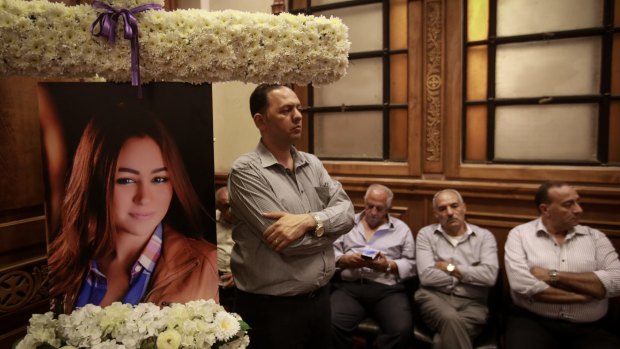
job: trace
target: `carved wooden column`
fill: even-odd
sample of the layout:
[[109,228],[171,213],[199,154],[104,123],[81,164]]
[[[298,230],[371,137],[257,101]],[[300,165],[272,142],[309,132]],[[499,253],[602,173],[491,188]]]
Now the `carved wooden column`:
[[444,96],[444,57],[445,53],[444,12],[444,0],[425,0],[423,5],[424,37],[424,54],[423,63],[424,67],[423,76],[424,80],[423,133],[424,140],[423,145],[423,172],[428,173],[443,173],[443,144]]

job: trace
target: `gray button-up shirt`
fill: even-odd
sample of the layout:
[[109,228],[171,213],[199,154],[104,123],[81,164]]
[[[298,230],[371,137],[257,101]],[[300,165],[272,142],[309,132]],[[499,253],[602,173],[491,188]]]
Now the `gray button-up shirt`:
[[[608,307],[608,298],[620,296],[620,263],[617,252],[605,234],[595,229],[580,225],[575,226],[566,236],[564,243],[561,247],[547,231],[540,218],[516,227],[509,233],[505,248],[505,266],[511,290],[511,295],[515,304],[539,315],[556,319],[562,319],[574,322],[590,322],[598,320],[606,314]],[[533,276],[529,269],[535,266],[569,272],[593,272],[599,279],[606,290],[606,298],[600,300],[594,299],[586,303],[560,304],[546,303],[535,301],[532,296],[547,289],[549,285]]]
[[[308,293],[328,283],[335,270],[334,252],[332,244],[339,236],[348,232],[352,228],[354,213],[352,203],[339,182],[331,178],[318,158],[314,155],[298,151],[294,147],[290,150],[294,161],[294,174],[281,165],[260,141],[255,150],[238,158],[232,166],[228,183],[231,207],[234,218],[233,239],[235,243],[231,258],[231,266],[237,287],[243,291],[260,294],[277,295],[292,295]],[[324,224],[325,234],[318,239],[312,232],[307,233],[280,252],[276,252],[263,237],[263,232],[275,221],[262,217],[261,212],[283,211],[295,214],[310,213],[319,217]]]
[[[491,232],[472,224],[467,223],[467,231],[455,247],[447,238],[440,224],[432,224],[421,229],[417,235],[416,248],[417,267],[421,285],[427,288],[431,288],[447,294],[453,294],[458,296],[486,301],[489,287],[494,286],[499,269],[498,262],[496,241]],[[436,260],[448,261],[457,266],[462,276],[461,280],[435,267]]]

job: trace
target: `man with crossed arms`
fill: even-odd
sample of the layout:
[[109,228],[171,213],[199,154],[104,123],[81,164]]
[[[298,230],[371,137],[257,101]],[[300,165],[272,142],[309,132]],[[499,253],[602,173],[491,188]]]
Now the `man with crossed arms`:
[[605,330],[599,320],[603,318],[608,308],[608,298],[620,295],[620,262],[613,246],[603,232],[579,224],[579,219],[583,211],[579,203],[579,195],[574,188],[563,182],[546,182],[540,186],[535,196],[535,202],[540,214],[539,218],[514,228],[509,234],[505,247],[505,266],[511,290],[511,296],[515,306],[507,321],[506,344],[507,349],[520,348],[534,349],[543,348],[620,348],[620,340]]
[[420,315],[431,329],[435,331],[432,348],[459,349],[472,348],[472,339],[482,332],[488,317],[487,297],[489,288],[495,284],[498,271],[497,246],[496,241],[491,232],[465,221],[466,206],[459,192],[450,188],[436,193],[433,199],[434,214],[439,223],[422,228],[417,235],[416,254],[420,288],[415,295],[415,301],[420,305]]

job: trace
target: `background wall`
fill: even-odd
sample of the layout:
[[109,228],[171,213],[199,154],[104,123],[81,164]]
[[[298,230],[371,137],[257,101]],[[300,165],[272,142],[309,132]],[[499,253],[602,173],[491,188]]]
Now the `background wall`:
[[[214,83],[213,88],[213,111],[215,172],[228,172],[233,161],[239,156],[255,147],[259,139],[259,134],[252,121],[249,109],[249,97],[256,85],[239,82],[231,82],[227,83]],[[272,0],[237,0],[233,1],[223,0],[210,0],[210,10],[214,11],[227,9],[231,9],[252,12],[271,12]]]

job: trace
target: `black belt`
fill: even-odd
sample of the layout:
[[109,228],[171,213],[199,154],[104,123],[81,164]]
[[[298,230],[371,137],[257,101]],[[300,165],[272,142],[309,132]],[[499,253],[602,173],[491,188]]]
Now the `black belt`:
[[322,293],[327,291],[327,285],[325,285],[307,293],[295,295],[273,295],[259,294],[247,292],[239,289],[235,291],[242,296],[250,297],[259,299],[270,300],[284,300],[305,299],[309,299],[314,298]]

